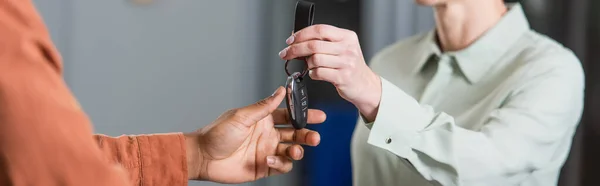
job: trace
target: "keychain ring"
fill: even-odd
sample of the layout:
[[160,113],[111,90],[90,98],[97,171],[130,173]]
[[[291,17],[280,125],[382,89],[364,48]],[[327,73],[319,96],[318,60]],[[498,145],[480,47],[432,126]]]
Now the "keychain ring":
[[[304,69],[299,77],[303,77],[307,74],[309,70],[308,67],[308,63],[306,61],[302,61],[304,62],[305,69]],[[288,65],[291,60],[286,60],[285,65],[284,64],[285,71],[288,76],[290,76],[293,74],[288,71]]]

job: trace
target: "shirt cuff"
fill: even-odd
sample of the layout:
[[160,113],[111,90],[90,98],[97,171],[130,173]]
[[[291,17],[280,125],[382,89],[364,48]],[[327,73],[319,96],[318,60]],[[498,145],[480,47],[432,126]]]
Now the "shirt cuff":
[[372,127],[374,122],[367,122],[367,121],[361,113],[359,111],[359,117],[363,122],[365,126],[369,129],[373,128]]
[[139,145],[140,171],[141,185],[187,185],[187,164],[185,139],[182,133],[169,133],[165,134],[157,134],[136,136]]
[[431,121],[433,117],[428,111],[429,107],[422,107],[416,100],[396,86],[382,77],[381,79],[382,85],[382,92],[381,99],[377,115],[370,127],[371,131],[367,142],[372,145],[389,151],[404,158],[408,158],[412,151],[412,147],[418,138],[419,132],[425,128]]

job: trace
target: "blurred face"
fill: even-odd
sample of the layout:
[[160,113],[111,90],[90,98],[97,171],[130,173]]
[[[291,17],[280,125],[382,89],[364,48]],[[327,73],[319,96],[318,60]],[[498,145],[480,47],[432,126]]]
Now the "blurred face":
[[425,6],[434,6],[446,3],[450,1],[457,1],[455,0],[415,0],[417,4]]
[[433,6],[442,5],[448,3],[464,2],[475,3],[487,3],[496,1],[503,2],[505,1],[501,0],[415,0],[416,3],[420,5],[427,6]]

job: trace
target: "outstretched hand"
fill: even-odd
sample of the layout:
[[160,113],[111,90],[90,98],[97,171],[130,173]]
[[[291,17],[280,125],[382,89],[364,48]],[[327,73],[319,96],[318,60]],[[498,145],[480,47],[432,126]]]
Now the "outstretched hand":
[[[292,160],[299,160],[303,158],[304,149],[301,145],[317,146],[320,141],[319,133],[306,129],[296,130],[289,126],[289,117],[286,109],[277,108],[284,98],[284,89],[280,86],[272,96],[246,107],[229,110],[216,119],[213,123],[195,132],[186,134],[186,138],[188,153],[188,166],[189,178],[195,180],[205,180],[222,183],[240,183],[254,181],[269,176],[289,172],[292,168]],[[309,109],[308,114],[308,124],[322,123],[326,117],[325,113],[319,110]],[[276,125],[287,126],[282,128],[276,127]]]

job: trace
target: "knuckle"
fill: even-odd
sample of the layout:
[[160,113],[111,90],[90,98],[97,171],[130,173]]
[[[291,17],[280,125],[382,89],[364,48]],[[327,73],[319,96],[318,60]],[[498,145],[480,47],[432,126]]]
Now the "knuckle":
[[239,108],[234,108],[236,109],[231,109],[226,111],[225,114],[226,115],[232,116],[234,117],[239,114],[238,111],[239,113]]
[[295,55],[297,51],[297,47],[294,45],[291,46],[290,45],[286,52],[288,56],[293,55]]
[[319,69],[313,69],[309,74],[309,76],[313,79],[318,80],[320,79],[319,74]]
[[334,84],[336,85],[334,86],[341,86],[345,84],[345,81],[344,83],[343,78],[339,77],[337,77]]
[[[282,141],[284,139],[283,135],[285,135],[281,132],[278,132],[277,135],[277,139],[278,141]],[[279,148],[278,146],[277,148]]]
[[297,40],[304,37],[304,33],[303,32],[305,31],[301,30],[297,32],[291,34],[294,38],[294,40]]
[[245,120],[247,117],[243,110],[241,109],[233,109],[229,111],[231,112],[230,113],[233,117],[234,118],[241,121],[245,121]]
[[343,74],[344,79],[346,79],[352,76],[352,71],[346,70],[345,70],[344,69]]
[[352,45],[350,44],[347,44],[345,48],[344,53],[346,55],[352,56],[356,56],[357,55],[357,51],[353,48],[356,48]]
[[357,39],[358,37],[357,33],[351,30],[346,30],[347,35],[351,38],[353,39]]
[[263,99],[255,103],[259,106],[263,106],[268,105],[268,100],[267,99]]
[[338,84],[345,84],[345,80],[348,79],[350,79],[352,75],[352,71],[347,70],[343,70],[345,71],[342,71],[342,75],[337,77]]
[[242,129],[244,125],[244,123],[248,121],[248,117],[241,109],[237,108],[236,109],[232,109],[227,111],[226,113],[227,119],[231,124],[237,128]]
[[307,44],[308,49],[314,52],[319,51],[320,47],[321,46],[319,42],[316,41],[312,41]]
[[[303,143],[307,142],[308,136],[310,133],[310,131],[309,130],[305,130],[302,134],[302,136],[300,140],[301,140],[303,141],[299,141]],[[301,148],[301,147],[302,146],[298,147]]]
[[343,79],[345,79],[339,76],[337,76],[337,78],[336,76],[332,82],[336,87],[342,85],[343,85]]
[[323,56],[319,54],[314,54],[316,55],[311,56],[309,60],[311,60],[311,61],[315,66],[319,66],[319,65],[322,61],[323,59],[322,58]]
[[294,142],[298,142],[297,133],[296,131],[293,132],[292,141]]
[[315,32],[319,34],[319,35],[323,35],[329,33],[327,32],[332,32],[336,29],[338,28],[335,27],[330,25],[324,24],[319,24],[315,26]]
[[315,25],[314,30],[317,34],[321,34],[325,32],[326,26],[322,24],[317,24],[319,25]]
[[361,56],[360,55],[360,50],[352,49],[350,49],[350,54],[355,57]]
[[355,63],[352,61],[345,63],[347,68],[351,69],[355,69],[356,67],[356,63]]

